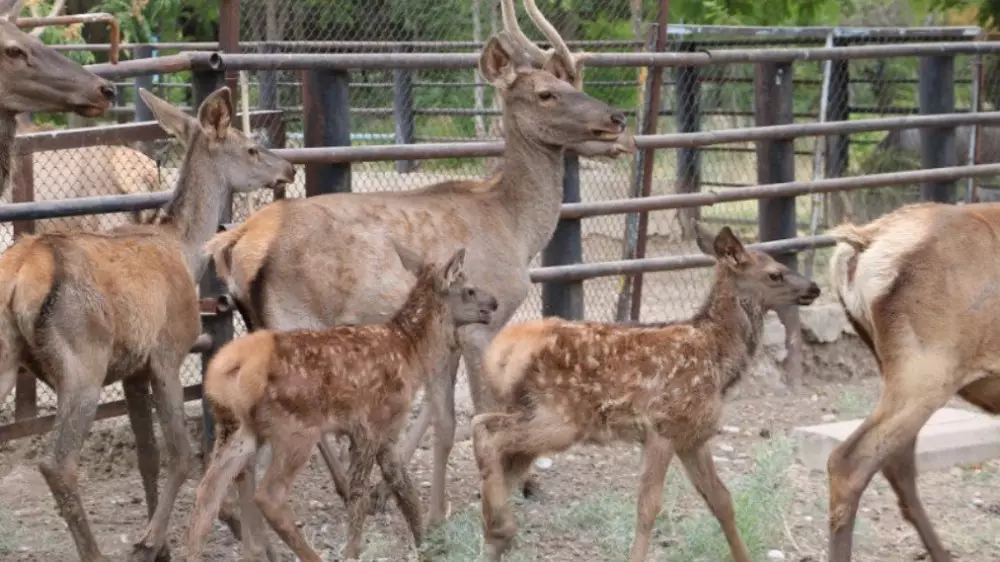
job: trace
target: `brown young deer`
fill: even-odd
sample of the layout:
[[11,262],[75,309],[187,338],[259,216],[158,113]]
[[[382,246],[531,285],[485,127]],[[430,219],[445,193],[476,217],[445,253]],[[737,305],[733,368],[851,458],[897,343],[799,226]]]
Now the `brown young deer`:
[[[426,265],[406,248],[397,247],[399,265],[416,278],[403,305],[386,323],[336,327],[315,331],[257,331],[226,345],[210,362],[205,377],[205,394],[222,428],[209,468],[198,488],[196,505],[189,531],[187,554],[192,561],[201,559],[201,546],[231,481],[242,471],[252,472],[257,448],[268,442],[274,450],[272,460],[253,499],[269,523],[301,561],[321,562],[298,528],[287,499],[295,478],[324,433],[342,434],[350,438],[351,456],[348,498],[348,536],[343,557],[355,560],[361,553],[361,536],[369,498],[367,482],[376,460],[393,492],[419,549],[423,535],[418,494],[397,454],[396,442],[406,423],[414,394],[433,376],[440,374],[456,343],[456,327],[472,324],[488,324],[498,306],[496,299],[468,284],[463,269],[465,249],[459,249],[445,265]],[[249,504],[243,496],[243,532],[264,539],[263,529],[253,527],[256,517],[246,522]],[[249,490],[240,486],[241,496]]]
[[871,415],[829,456],[829,562],[850,562],[853,529],[860,498],[874,474],[881,471],[896,494],[903,517],[915,527],[933,562],[948,562],[952,559],[938,537],[919,498],[916,483],[915,450],[918,433],[929,417],[956,394],[991,414],[1000,414],[1000,329],[995,318],[1000,307],[1000,263],[987,257],[1000,253],[1000,204],[955,205],[923,203],[903,207],[862,226],[842,224],[831,231],[839,241],[829,262],[830,284],[857,333],[871,350],[879,366],[884,386]]
[[708,445],[721,417],[725,393],[745,372],[759,345],[765,312],[786,305],[811,303],[820,294],[819,286],[759,251],[747,251],[727,226],[713,240],[699,231],[699,248],[716,259],[714,286],[698,313],[689,321],[653,326],[567,321],[553,317],[508,326],[495,337],[484,356],[484,380],[503,410],[477,415],[472,420],[475,457],[481,474],[483,526],[488,557],[497,562],[512,543],[515,531],[514,515],[507,503],[510,487],[520,482],[537,456],[565,450],[577,443],[605,444],[616,441],[642,442],[643,467],[640,479],[636,533],[629,560],[635,562],[646,559],[653,522],[660,509],[665,474],[675,452],[680,457],[691,480],[721,524],[736,562],[750,562],[750,556],[737,531],[731,496],[717,474]]
[[[202,246],[217,229],[221,212],[231,190],[243,191],[292,182],[295,173],[291,164],[252,142],[229,125],[234,115],[230,91],[224,88],[208,96],[195,118],[140,88],[140,94],[163,128],[185,144],[187,150],[174,196],[151,225],[127,226],[105,233],[58,233],[22,237],[0,259],[0,401],[13,388],[19,366],[24,366],[58,394],[58,404],[51,451],[39,466],[73,537],[80,558],[85,562],[104,560],[90,530],[79,493],[76,472],[80,451],[94,419],[102,386],[122,380],[146,497],[149,525],[135,547],[136,559],[149,560],[166,554],[166,531],[175,497],[192,463],[190,444],[183,423],[183,396],[178,370],[200,332],[200,317],[195,283],[208,263]],[[157,493],[159,461],[149,405],[150,386],[171,463],[162,496]]]
[[[513,314],[530,290],[529,263],[553,235],[561,205],[564,148],[585,146],[589,154],[603,149],[609,156],[636,149],[623,113],[581,92],[569,82],[578,74],[577,64],[562,47],[543,59],[530,55],[536,47],[508,28],[487,40],[479,60],[479,70],[501,96],[506,144],[502,169],[488,180],[443,182],[408,192],[322,195],[305,199],[288,199],[267,205],[233,230],[218,234],[207,246],[215,256],[218,271],[254,328],[285,330],[385,321],[402,305],[413,278],[397,261],[390,238],[394,237],[421,254],[440,259],[465,246],[469,281],[498,297],[499,309],[490,325],[470,325],[459,331],[460,347],[447,363],[445,376],[432,378],[424,411],[402,445],[402,459],[409,461],[429,420],[428,402],[435,406],[435,441],[429,524],[437,523],[446,515],[445,472],[455,433],[454,388],[460,354],[464,356],[476,410],[484,408],[478,378],[481,350]],[[340,467],[324,439],[319,442],[328,465]],[[564,45],[558,35],[552,36],[553,43]]]
[[11,149],[16,133],[16,114],[23,112],[74,112],[87,117],[96,117],[103,114],[115,97],[115,90],[112,84],[85,69],[80,65],[47,46],[36,37],[20,30],[15,23],[25,0],[0,0],[0,195],[6,189],[11,167]]

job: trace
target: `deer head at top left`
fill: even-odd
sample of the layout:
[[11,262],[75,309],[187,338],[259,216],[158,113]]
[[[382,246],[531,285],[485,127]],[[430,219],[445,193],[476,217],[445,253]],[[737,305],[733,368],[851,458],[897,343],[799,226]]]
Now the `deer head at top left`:
[[0,110],[13,113],[26,112],[73,112],[86,117],[96,117],[102,115],[115,99],[115,89],[112,83],[87,70],[81,65],[62,55],[35,37],[20,30],[15,23],[25,0],[0,0],[0,88]]

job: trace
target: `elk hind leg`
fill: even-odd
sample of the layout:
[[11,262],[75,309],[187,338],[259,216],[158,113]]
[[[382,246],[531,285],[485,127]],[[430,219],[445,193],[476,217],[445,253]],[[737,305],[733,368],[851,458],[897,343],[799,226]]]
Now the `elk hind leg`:
[[135,437],[137,462],[146,497],[147,521],[153,517],[158,501],[158,483],[160,464],[160,458],[153,426],[153,411],[148,378],[143,374],[122,380],[122,385],[130,424]]
[[872,413],[848,438],[831,453],[828,461],[829,499],[829,562],[849,562],[851,558],[853,529],[861,495],[871,479],[893,455],[898,454],[910,441],[915,439],[920,429],[935,411],[944,405],[955,392],[953,365],[949,358],[937,352],[915,350],[899,360],[883,362],[885,387]]
[[730,492],[720,478],[711,456],[710,450],[707,443],[693,450],[678,452],[689,478],[712,512],[719,522],[730,548],[732,556],[736,562],[751,562],[749,552],[738,531],[733,502]]
[[134,545],[132,558],[136,560],[154,560],[166,542],[166,536],[172,509],[181,486],[188,477],[193,464],[193,455],[187,431],[184,424],[183,391],[179,371],[185,355],[170,353],[163,356],[154,356],[150,364],[152,394],[161,427],[169,464],[162,496],[153,516],[142,536]]
[[376,459],[383,474],[383,481],[386,482],[395,497],[398,506],[409,526],[414,540],[415,546],[418,551],[422,543],[423,533],[419,500],[419,495],[410,478],[396,448],[395,443],[390,441],[383,445],[378,451]]
[[935,562],[950,562],[951,556],[945,549],[933,527],[919,497],[916,482],[916,460],[915,455],[916,439],[911,439],[908,443],[887,459],[882,471],[897,496],[901,513],[904,518],[914,526],[931,558]]
[[92,426],[100,398],[101,385],[86,385],[87,375],[79,368],[64,369],[60,379],[64,384],[59,390],[56,420],[52,433],[54,439],[49,457],[39,464],[39,469],[54,498],[61,516],[66,522],[74,541],[80,560],[84,562],[102,562],[107,560],[101,553],[88,523],[79,492],[78,475],[78,463],[83,443]]

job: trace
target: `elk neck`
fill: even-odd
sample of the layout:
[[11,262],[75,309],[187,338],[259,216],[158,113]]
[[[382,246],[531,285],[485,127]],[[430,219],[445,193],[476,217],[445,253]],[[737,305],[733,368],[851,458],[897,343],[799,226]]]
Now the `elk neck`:
[[563,196],[564,151],[562,147],[543,144],[530,139],[519,129],[516,119],[507,113],[505,104],[504,116],[505,148],[500,178],[497,189],[501,196],[501,203],[510,216],[512,230],[520,239],[528,261],[539,252],[553,235],[557,224]]
[[196,281],[200,279],[208,262],[208,256],[203,255],[202,247],[217,231],[223,210],[230,200],[231,190],[224,177],[217,169],[212,159],[212,155],[194,143],[186,152],[172,198],[162,209],[158,224],[171,227],[183,246],[185,260]]
[[433,273],[430,269],[425,269],[418,278],[406,301],[390,321],[390,325],[401,337],[404,342],[405,354],[413,360],[424,364],[423,377],[425,378],[443,366],[435,363],[445,361],[449,355],[446,350],[455,344],[455,330],[453,326],[449,329],[446,306],[435,292]]
[[721,385],[720,389],[723,393],[739,380],[756,352],[760,342],[766,310],[760,300],[752,296],[740,294],[732,277],[722,264],[716,266],[715,279],[708,297],[691,322],[695,327],[709,334],[710,338],[714,343],[714,360],[721,368]]
[[12,147],[15,141],[15,137],[17,128],[16,114],[8,111],[0,111],[0,196],[2,196],[5,190],[13,187],[7,185],[11,178],[12,156]]

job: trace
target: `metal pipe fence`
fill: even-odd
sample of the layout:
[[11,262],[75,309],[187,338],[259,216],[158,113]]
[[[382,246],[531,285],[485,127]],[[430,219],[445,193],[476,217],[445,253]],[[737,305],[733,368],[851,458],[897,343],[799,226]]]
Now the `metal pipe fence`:
[[[640,306],[643,315],[658,320],[682,315],[698,297],[673,291],[670,302],[662,300],[665,286],[710,263],[709,258],[691,253],[691,242],[678,230],[678,209],[696,209],[705,222],[733,224],[743,237],[754,241],[755,226],[772,219],[766,210],[745,213],[736,202],[782,198],[792,202],[791,232],[810,221],[797,216],[796,196],[824,192],[824,224],[852,217],[860,221],[900,203],[922,184],[943,186],[949,196],[956,195],[955,179],[1000,176],[1000,158],[991,161],[992,131],[1000,131],[1000,113],[989,95],[989,81],[960,65],[936,68],[934,76],[847,76],[855,61],[874,61],[871,68],[912,57],[931,59],[978,57],[982,69],[1000,53],[1000,43],[978,41],[968,28],[936,30],[913,36],[947,40],[936,43],[759,49],[699,49],[715,38],[698,36],[707,29],[690,25],[684,38],[696,43],[690,52],[597,52],[587,64],[599,70],[664,66],[665,106],[658,114],[675,116],[678,126],[668,122],[651,134],[636,136],[639,149],[652,151],[654,164],[650,196],[638,198],[611,184],[628,185],[636,180],[625,161],[602,167],[580,158],[579,169],[567,177],[581,193],[582,202],[564,204],[560,220],[577,232],[562,242],[579,248],[582,262],[531,268],[533,282],[578,291],[589,299],[605,293],[616,277],[650,273]],[[87,68],[109,78],[161,77],[190,72],[192,86],[166,86],[179,93],[192,90],[188,108],[228,71],[259,72],[250,88],[255,128],[278,153],[306,169],[306,187],[292,186],[290,197],[337,188],[362,192],[382,189],[403,177],[423,184],[439,179],[482,174],[475,160],[502,155],[503,143],[478,134],[408,134],[407,144],[350,146],[366,133],[394,135],[389,131],[358,131],[359,119],[378,118],[354,114],[356,92],[406,84],[399,72],[428,73],[409,79],[410,98],[417,87],[455,89],[441,73],[474,69],[476,53],[394,52],[390,58],[381,53],[281,54],[283,47],[266,41],[255,47],[279,49],[269,53],[207,52],[207,44],[175,55],[141,58]],[[170,198],[169,183],[176,173],[176,148],[151,121],[132,124],[18,135],[16,154],[21,166],[51,162],[75,150],[145,144],[144,153],[158,179],[157,187],[138,194],[112,193],[0,204],[0,223],[39,224],[57,217],[89,217],[154,209]],[[847,160],[861,160],[859,147],[872,151],[887,147],[892,136],[922,130],[927,138],[945,138],[945,146],[966,139],[959,153],[978,155],[970,166],[956,160],[924,170],[853,174]],[[826,138],[824,168],[816,180],[800,181],[799,174],[760,183],[753,172],[759,164],[747,152],[775,142],[795,147],[780,158],[813,160],[811,146],[799,144],[816,137]],[[887,105],[860,98],[848,105],[847,87],[914,88],[924,93],[957,91],[950,107],[917,106],[907,110],[920,114],[855,120],[850,113],[892,114]],[[794,108],[774,124],[749,127],[735,119],[752,116],[763,123],[753,103],[730,110],[717,99],[724,86],[752,88],[753,98]],[[196,351],[210,353],[234,334],[230,311],[215,304],[222,295],[203,289],[209,333]],[[383,106],[384,112],[416,119],[476,119],[495,113],[485,108],[415,107],[411,98],[409,107]],[[310,77],[341,92],[289,104],[266,90],[283,82],[294,83],[288,76]],[[648,254],[622,261],[617,250],[626,244],[625,215],[648,214]],[[762,89],[756,78],[765,66],[778,64],[795,70],[796,97],[793,104],[788,93]],[[789,253],[829,246],[830,237],[809,236],[763,242],[753,246],[788,259]],[[718,174],[713,156],[723,149],[744,155],[747,175]],[[817,89],[828,81],[826,121],[802,124],[795,119],[814,119],[817,111],[799,87]],[[20,415],[15,429],[0,424],[0,440],[48,429],[46,423]],[[322,127],[301,133],[305,146],[284,148],[289,139],[299,138],[295,110]],[[712,74],[716,69],[755,64],[746,76],[725,78]],[[619,314],[606,304],[604,308],[588,305],[589,316],[614,320]],[[732,126],[706,127],[715,110],[733,118]],[[799,39],[819,43],[832,31],[803,30]],[[665,149],[687,150],[674,167],[665,166]],[[612,89],[632,82],[598,75],[594,82]],[[712,32],[753,38],[761,31],[712,28]],[[470,141],[412,144],[415,139],[431,137],[466,138]],[[393,48],[442,48],[434,42],[396,43]],[[421,162],[401,172],[379,163]],[[830,61],[828,71],[807,74],[817,61]],[[896,197],[904,198],[872,207],[867,198]],[[857,32],[836,30],[837,40],[857,39]],[[523,307],[529,315],[540,300],[540,290]],[[386,50],[384,42],[375,42],[354,47]],[[970,88],[984,104],[968,103]],[[350,79],[361,71],[371,84]],[[706,191],[710,185],[745,186]],[[866,135],[888,131],[882,141]],[[635,48],[626,43],[595,47]],[[903,110],[899,95],[887,97]],[[462,84],[471,91],[478,85],[466,79]],[[121,45],[129,54],[141,46]],[[897,186],[893,190],[870,191],[881,186]],[[246,211],[234,212],[234,221],[246,216]],[[317,118],[345,114],[347,119]],[[4,405],[0,403],[0,423],[4,422]],[[625,108],[640,115],[646,108]],[[796,39],[792,32],[776,39]],[[35,184],[46,187],[35,172]]]

